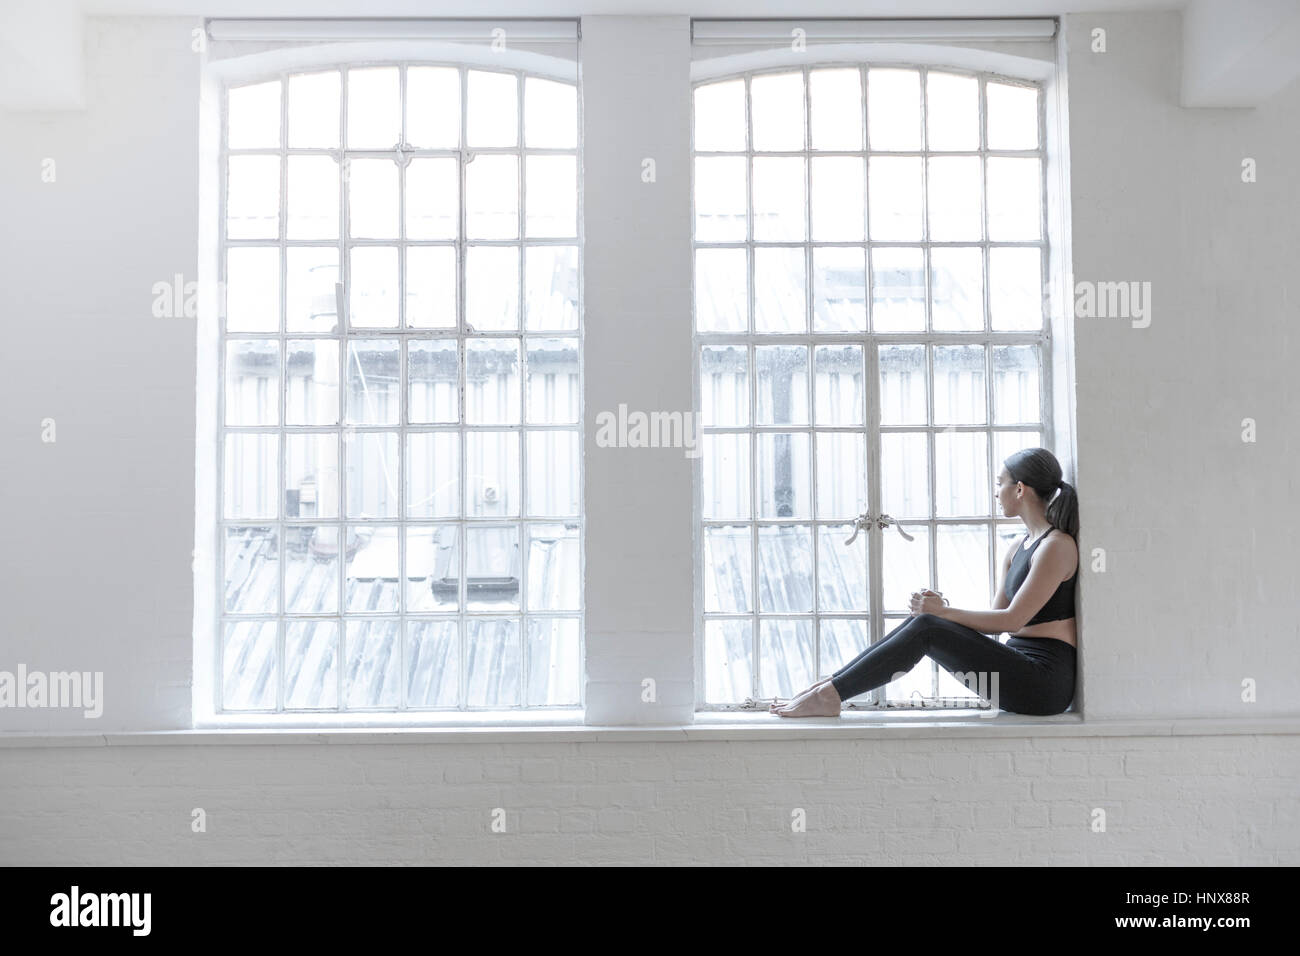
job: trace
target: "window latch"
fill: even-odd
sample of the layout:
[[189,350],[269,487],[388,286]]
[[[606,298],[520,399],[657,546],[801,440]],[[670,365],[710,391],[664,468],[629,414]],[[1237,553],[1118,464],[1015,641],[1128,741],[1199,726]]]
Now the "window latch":
[[856,517],[853,523],[853,534],[845,540],[846,545],[852,544],[861,532],[868,530],[873,524],[883,530],[892,524],[906,541],[913,541],[914,537],[903,530],[901,525],[889,515],[882,513],[879,517],[873,518],[868,510]]

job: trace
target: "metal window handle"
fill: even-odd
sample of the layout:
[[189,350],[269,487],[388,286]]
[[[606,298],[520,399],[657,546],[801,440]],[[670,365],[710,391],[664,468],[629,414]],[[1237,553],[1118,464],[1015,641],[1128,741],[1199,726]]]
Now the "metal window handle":
[[865,511],[853,521],[853,534],[845,541],[846,545],[851,544],[855,541],[859,533],[868,529],[873,524],[883,530],[892,524],[903,538],[909,542],[914,540],[913,536],[904,531],[899,523],[889,515],[882,513],[878,518],[873,518],[869,511]]

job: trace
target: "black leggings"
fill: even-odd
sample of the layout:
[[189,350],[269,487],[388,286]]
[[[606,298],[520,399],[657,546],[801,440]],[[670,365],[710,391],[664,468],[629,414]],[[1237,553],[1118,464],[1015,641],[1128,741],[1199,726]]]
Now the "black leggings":
[[1064,712],[1073,700],[1076,668],[1076,647],[1055,638],[1009,637],[1006,644],[966,626],[927,613],[914,616],[832,674],[832,682],[840,696],[845,701],[907,673],[927,654],[948,671],[967,675],[962,682],[1004,711],[1030,715],[1050,715]]

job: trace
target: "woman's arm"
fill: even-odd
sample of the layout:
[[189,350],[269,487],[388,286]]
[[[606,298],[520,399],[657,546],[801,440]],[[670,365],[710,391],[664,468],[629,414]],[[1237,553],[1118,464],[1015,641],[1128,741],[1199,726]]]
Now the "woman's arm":
[[928,594],[912,600],[912,614],[929,613],[987,634],[1019,631],[1043,607],[1059,585],[1066,578],[1074,558],[1071,550],[1075,545],[1068,535],[1050,536],[1037,550],[1031,560],[1027,577],[1007,607],[993,610],[971,610],[944,606],[941,598]]

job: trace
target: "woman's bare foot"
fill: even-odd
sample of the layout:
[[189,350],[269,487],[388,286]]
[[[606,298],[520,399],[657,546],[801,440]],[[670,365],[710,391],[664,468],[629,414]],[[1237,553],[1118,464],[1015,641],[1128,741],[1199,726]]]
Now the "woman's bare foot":
[[769,706],[769,713],[776,713],[780,710],[797,703],[811,695],[824,686],[830,683],[831,678],[827,678],[823,680],[815,683],[805,690],[800,692],[793,697],[788,699],[776,698]]
[[836,717],[841,715],[842,701],[833,684],[828,681],[810,694],[797,699],[790,704],[776,710],[776,714],[783,717]]

